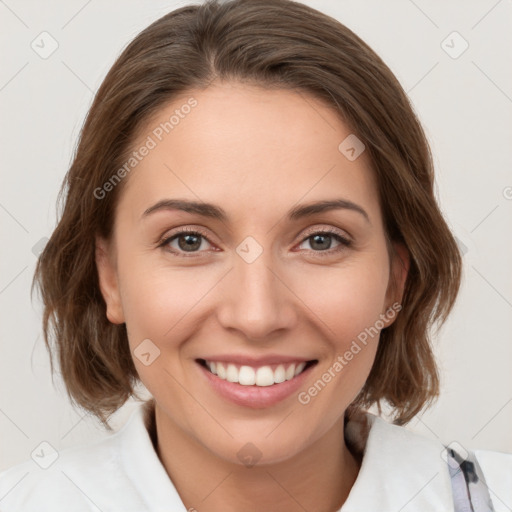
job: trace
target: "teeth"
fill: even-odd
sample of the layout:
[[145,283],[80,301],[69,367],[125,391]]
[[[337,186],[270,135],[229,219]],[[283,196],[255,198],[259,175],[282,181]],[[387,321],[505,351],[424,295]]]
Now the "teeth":
[[226,380],[226,370],[223,364],[221,363],[217,363],[216,367],[217,371],[217,374],[221,379]]
[[274,372],[274,382],[276,383],[280,383],[285,381],[286,379],[286,373],[283,365],[279,365]]
[[[246,366],[242,366],[239,371],[239,375],[235,382],[237,382],[243,385],[254,385],[256,381],[256,374],[253,368]],[[235,370],[236,372],[236,366],[232,365]]]
[[268,386],[274,384],[274,373],[269,366],[265,366],[257,369],[255,376],[255,381],[256,385],[261,386]]
[[229,364],[227,367],[226,372],[226,380],[230,382],[238,382],[239,380],[239,373],[237,369],[233,364]]
[[302,362],[298,364],[295,370],[294,375],[295,376],[299,375],[303,370],[306,365],[306,362]]
[[256,369],[249,366],[241,366],[240,368],[233,364],[226,364],[219,362],[214,362],[206,361],[207,366],[213,374],[215,374],[221,379],[247,386],[257,385],[258,386],[268,386],[290,380],[301,373],[306,366],[306,362],[296,363],[292,363],[286,366],[280,363],[274,371],[270,366],[263,366]]

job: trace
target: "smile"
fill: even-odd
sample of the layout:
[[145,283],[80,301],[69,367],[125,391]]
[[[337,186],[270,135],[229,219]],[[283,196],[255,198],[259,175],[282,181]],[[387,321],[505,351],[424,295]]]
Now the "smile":
[[211,390],[217,395],[224,399],[239,406],[260,409],[273,406],[297,393],[305,384],[311,371],[317,364],[318,360],[282,362],[264,365],[254,363],[250,365],[231,362],[202,359],[196,359],[197,367]]
[[300,374],[309,366],[313,365],[317,361],[305,361],[283,364],[266,365],[257,367],[201,359],[199,362],[208,369],[212,374],[217,375],[220,379],[245,386],[269,386],[291,380]]

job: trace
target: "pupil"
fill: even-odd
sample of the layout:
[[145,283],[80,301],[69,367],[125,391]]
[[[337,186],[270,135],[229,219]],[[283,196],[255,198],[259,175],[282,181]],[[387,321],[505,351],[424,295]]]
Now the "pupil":
[[[198,249],[200,246],[200,239],[201,238],[196,235],[191,234],[187,235],[183,235],[183,236],[179,238],[179,244],[180,248],[185,250],[194,249]],[[185,240],[183,244],[182,241]]]
[[[329,243],[331,237],[328,235],[322,235],[318,234],[313,236],[313,240],[312,245],[314,249],[315,244],[317,244],[318,240],[323,241],[321,240],[329,239]],[[327,244],[327,247],[321,245],[321,241],[320,243],[320,247],[316,247],[316,248],[323,249],[327,249],[330,247],[330,243]]]

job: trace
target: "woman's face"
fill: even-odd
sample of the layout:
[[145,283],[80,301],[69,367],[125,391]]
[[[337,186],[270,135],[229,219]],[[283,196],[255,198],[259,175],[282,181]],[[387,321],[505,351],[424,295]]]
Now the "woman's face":
[[[332,110],[308,95],[284,90],[270,90],[226,82],[188,93],[157,113],[132,146],[137,153],[118,204],[111,247],[98,240],[97,262],[109,321],[126,324],[131,351],[140,379],[156,400],[158,410],[173,426],[219,457],[241,464],[245,450],[255,450],[261,464],[285,460],[305,449],[335,426],[365,383],[377,352],[378,330],[392,323],[397,311],[388,309],[401,297],[390,294],[390,267],[401,266],[389,260],[375,181],[365,152],[351,133]],[[337,202],[337,208],[311,207],[324,202]],[[217,376],[204,366],[203,361],[214,362]],[[178,200],[191,205],[184,210],[169,202]],[[399,290],[405,274],[399,272]],[[292,375],[308,362],[301,374]]]

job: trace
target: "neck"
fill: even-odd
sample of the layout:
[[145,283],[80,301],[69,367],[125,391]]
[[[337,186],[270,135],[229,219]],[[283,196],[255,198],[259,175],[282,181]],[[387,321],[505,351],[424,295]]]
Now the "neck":
[[248,512],[271,511],[290,512],[304,510],[314,510],[318,512],[337,512],[345,501],[356,479],[361,463],[360,457],[351,453],[345,442],[343,417],[324,435],[306,449],[286,460],[273,464],[248,466],[237,464],[219,457],[183,430],[156,406],[152,423],[149,428],[157,454],[187,509],[208,512],[220,511],[227,512],[243,510]]

